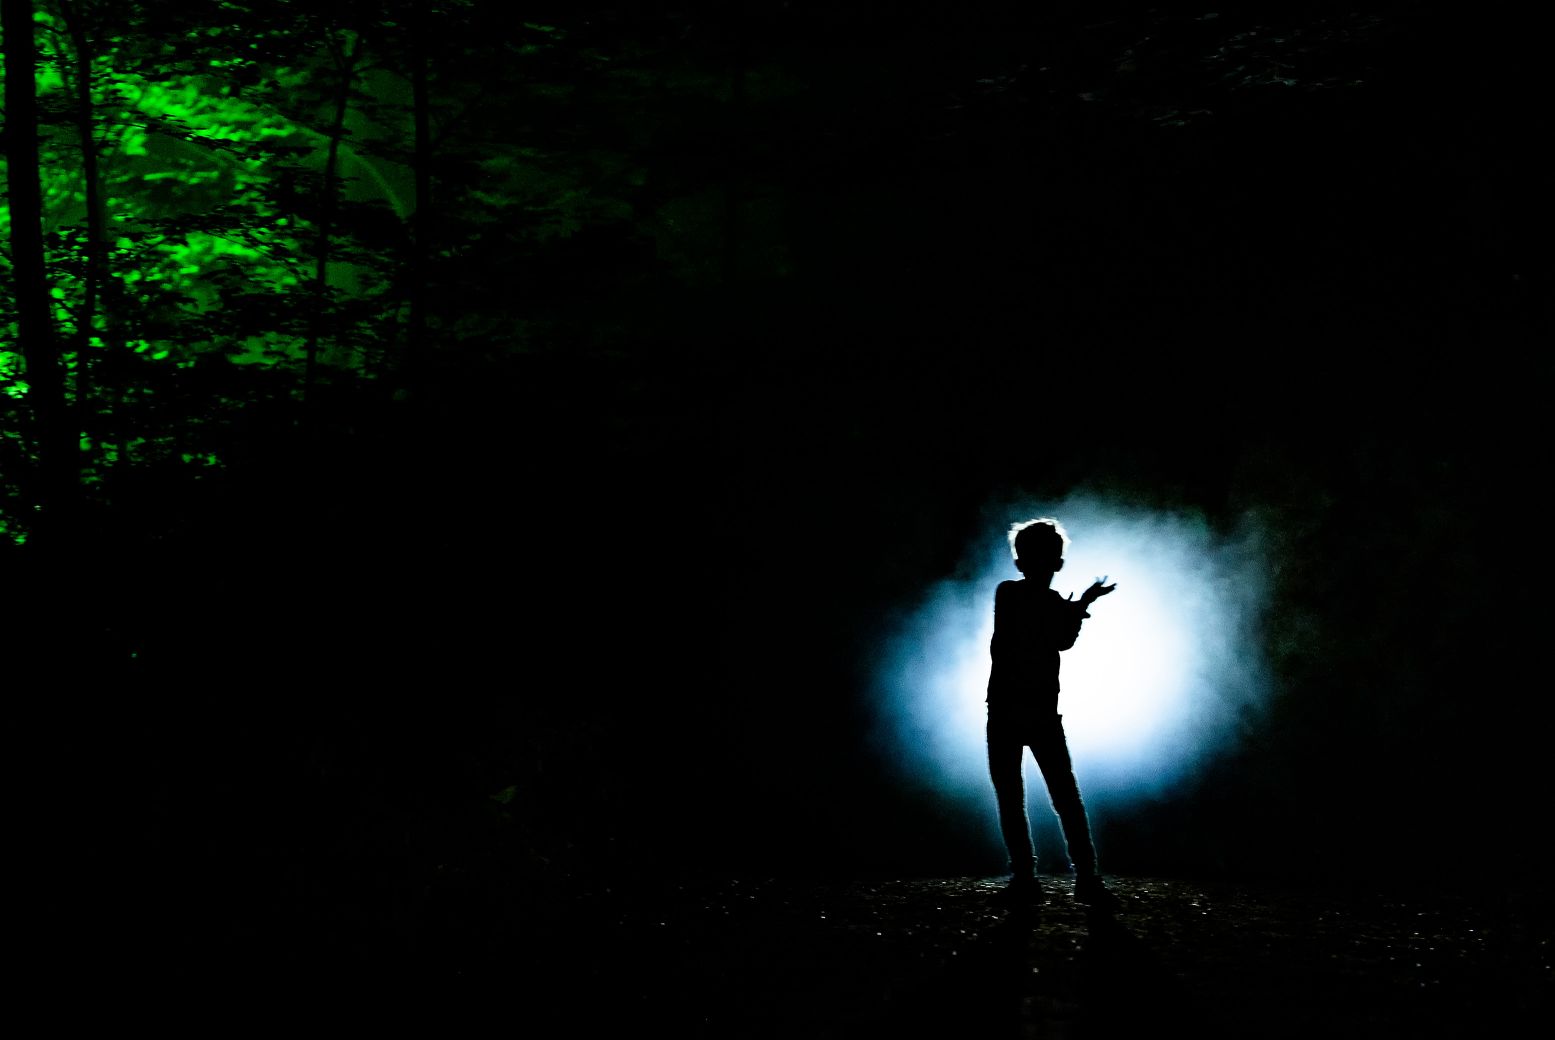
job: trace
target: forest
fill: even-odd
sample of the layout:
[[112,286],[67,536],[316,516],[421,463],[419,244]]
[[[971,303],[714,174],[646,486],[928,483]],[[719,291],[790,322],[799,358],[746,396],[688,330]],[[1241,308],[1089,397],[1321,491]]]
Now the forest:
[[[199,942],[237,952],[310,937],[309,957],[439,956],[564,919],[573,899],[613,884],[706,871],[909,876],[999,872],[955,804],[894,774],[867,688],[890,620],[961,566],[996,502],[1088,492],[1227,532],[1256,517],[1273,575],[1263,644],[1279,694],[1238,749],[1104,833],[1121,871],[1233,876],[1391,875],[1542,879],[1550,863],[1529,811],[1547,795],[1539,672],[1542,507],[1523,501],[1546,477],[1551,205],[1541,154],[1535,34],[1412,2],[1016,3],[627,2],[3,0],[5,209],[0,209],[0,572],[5,682],[39,737],[25,766],[47,789],[44,822],[115,850],[106,883],[131,930],[160,930],[185,959]],[[63,873],[99,877],[100,862],[82,854]]]

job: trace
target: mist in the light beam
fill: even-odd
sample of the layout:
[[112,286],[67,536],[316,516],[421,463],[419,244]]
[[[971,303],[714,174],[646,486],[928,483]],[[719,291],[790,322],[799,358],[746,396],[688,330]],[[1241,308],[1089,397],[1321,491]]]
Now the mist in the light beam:
[[[949,793],[993,804],[984,748],[993,594],[999,581],[1018,578],[1004,534],[1011,522],[1052,515],[1065,525],[1073,542],[1051,587],[1077,596],[1097,577],[1106,575],[1118,589],[1093,605],[1076,646],[1062,654],[1060,703],[1076,773],[1088,805],[1102,809],[1160,791],[1190,775],[1196,764],[1230,746],[1266,698],[1269,686],[1258,630],[1267,581],[1259,531],[1251,521],[1229,536],[1217,534],[1198,516],[1131,507],[1086,495],[1054,503],[1025,503],[990,511],[986,540],[972,547],[966,580],[942,584],[903,617],[878,668],[876,690],[886,754],[918,781],[927,780]],[[1042,783],[1028,752],[1028,785]]]

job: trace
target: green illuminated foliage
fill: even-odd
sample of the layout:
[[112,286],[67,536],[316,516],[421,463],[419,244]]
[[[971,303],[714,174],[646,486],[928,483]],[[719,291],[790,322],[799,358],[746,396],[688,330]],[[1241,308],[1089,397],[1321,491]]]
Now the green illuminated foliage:
[[[617,116],[620,103],[659,78],[636,57],[610,54],[559,25],[508,21],[503,11],[468,0],[409,0],[317,8],[274,0],[198,5],[41,0],[36,5],[42,217],[49,293],[84,492],[101,505],[146,467],[181,466],[193,477],[228,462],[230,431],[262,422],[294,422],[311,395],[403,395],[410,365],[446,367],[439,357],[493,358],[530,349],[535,337],[591,311],[585,301],[615,285],[652,276],[636,267],[670,214],[707,195],[702,183],[654,185],[642,153],[659,129]],[[33,386],[15,342],[15,301],[0,300],[0,419],[8,430],[26,431],[34,417]],[[19,435],[0,442],[0,515],[12,540],[22,538],[32,493],[26,474],[40,465],[33,438]],[[662,250],[668,274],[692,286],[708,280],[696,243],[683,237]],[[720,230],[712,223],[680,225],[713,243]],[[703,99],[724,86],[716,77],[690,91]],[[0,207],[0,243],[10,240],[9,215]]]

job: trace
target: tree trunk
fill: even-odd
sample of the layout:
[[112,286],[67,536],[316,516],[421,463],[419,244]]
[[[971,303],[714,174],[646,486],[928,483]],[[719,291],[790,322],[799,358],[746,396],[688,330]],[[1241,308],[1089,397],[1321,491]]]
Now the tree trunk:
[[412,29],[413,164],[414,168],[415,206],[411,221],[410,265],[410,308],[407,352],[399,385],[413,394],[425,353],[428,264],[428,233],[431,221],[431,155],[427,52],[425,45],[422,4],[417,4]]
[[735,0],[731,18],[730,100],[727,112],[724,220],[722,251],[722,280],[727,287],[738,282],[742,231],[740,214],[743,192],[743,173],[746,132],[744,124],[746,117],[746,66],[748,59],[746,52],[747,28],[743,0]]
[[66,406],[62,366],[53,330],[44,255],[35,72],[37,59],[32,0],[0,0],[0,29],[4,34],[5,86],[5,126],[12,256],[20,349],[26,364],[27,396],[34,418],[39,459],[37,503],[42,507],[35,530],[38,544],[56,546],[64,542],[74,516],[79,474],[78,448]]
[[324,314],[327,304],[327,278],[333,221],[337,202],[338,180],[337,174],[339,147],[345,133],[345,123],[360,45],[360,36],[351,42],[349,51],[342,51],[330,40],[331,50],[335,57],[339,80],[335,101],[335,109],[328,135],[328,147],[324,171],[316,236],[313,305],[305,348],[305,363],[303,385],[303,405],[305,416],[310,412],[316,379],[318,346],[322,335]]
[[75,402],[77,425],[88,434],[94,426],[92,406],[91,363],[99,297],[105,278],[105,226],[95,133],[92,91],[92,52],[81,9],[69,0],[62,0],[61,7],[75,54],[75,90],[77,97],[76,125],[81,152],[88,234],[84,296],[77,323]]

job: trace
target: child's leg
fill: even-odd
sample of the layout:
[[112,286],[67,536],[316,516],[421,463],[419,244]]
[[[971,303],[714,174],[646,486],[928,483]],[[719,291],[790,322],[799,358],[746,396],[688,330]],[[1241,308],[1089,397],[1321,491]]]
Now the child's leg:
[[1085,810],[1074,774],[1060,716],[1055,716],[1051,723],[1044,725],[1033,746],[1033,751],[1043,775],[1053,807],[1059,818],[1068,848],[1069,856],[1078,878],[1089,878],[1097,874],[1097,859]]
[[987,734],[990,773],[996,796],[1000,828],[1009,856],[1012,876],[1019,879],[1029,878],[1034,875],[1035,858],[1029,823],[1026,813],[1023,773],[1022,769],[1025,747],[1018,732],[989,723]]

